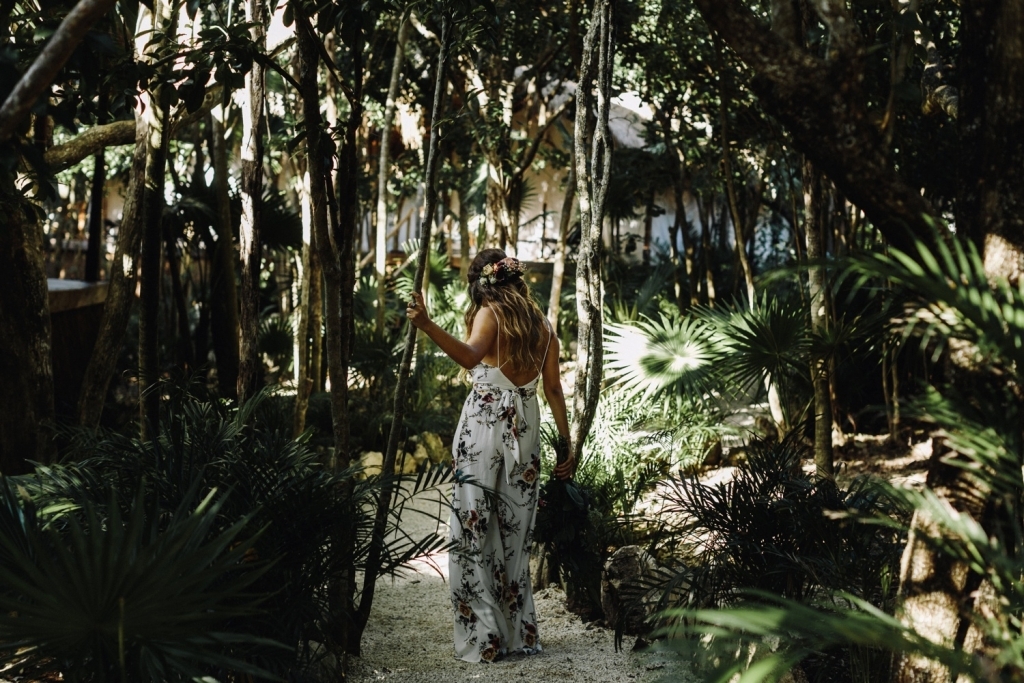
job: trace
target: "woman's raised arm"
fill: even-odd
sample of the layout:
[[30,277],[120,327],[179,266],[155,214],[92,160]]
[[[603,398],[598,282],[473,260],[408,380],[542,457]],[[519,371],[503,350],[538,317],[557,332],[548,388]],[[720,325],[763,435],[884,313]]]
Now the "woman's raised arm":
[[497,321],[493,312],[488,308],[481,308],[475,318],[469,339],[465,342],[458,340],[430,319],[422,295],[414,292],[415,307],[407,307],[407,316],[411,323],[425,333],[453,360],[465,369],[472,369],[482,360],[494,344],[498,331]]

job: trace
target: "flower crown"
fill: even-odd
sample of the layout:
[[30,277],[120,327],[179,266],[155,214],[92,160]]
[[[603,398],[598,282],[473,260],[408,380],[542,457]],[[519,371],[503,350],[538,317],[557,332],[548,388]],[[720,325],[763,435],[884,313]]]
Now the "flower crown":
[[489,263],[483,266],[479,280],[483,286],[487,287],[500,285],[514,280],[522,276],[524,269],[520,261],[513,257],[507,257],[499,261],[493,263]]

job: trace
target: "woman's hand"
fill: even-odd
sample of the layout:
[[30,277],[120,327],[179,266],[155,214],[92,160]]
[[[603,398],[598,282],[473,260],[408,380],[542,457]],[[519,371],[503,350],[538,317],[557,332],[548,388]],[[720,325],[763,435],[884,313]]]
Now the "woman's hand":
[[406,314],[411,324],[420,329],[424,329],[432,323],[432,322],[426,310],[424,299],[421,293],[413,292],[412,296],[413,298],[407,305]]
[[[573,477],[576,467],[576,462],[574,457],[570,454],[566,460],[556,465],[553,471],[556,477],[563,480],[567,480]],[[567,437],[559,437],[564,440],[564,445],[560,446],[569,452],[569,441]]]

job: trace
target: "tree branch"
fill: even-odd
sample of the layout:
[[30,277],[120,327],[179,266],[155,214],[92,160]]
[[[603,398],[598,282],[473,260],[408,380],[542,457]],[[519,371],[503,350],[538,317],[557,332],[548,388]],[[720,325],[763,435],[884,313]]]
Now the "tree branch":
[[848,52],[859,50],[861,43],[861,39],[855,23],[847,8],[845,0],[814,0],[813,5],[817,13],[831,33],[831,43],[838,52]]
[[938,50],[933,44],[928,44],[927,49],[927,61],[924,68],[921,80],[921,87],[924,94],[924,100],[922,104],[922,113],[927,116],[941,111],[954,120],[958,119],[959,101],[959,93],[957,88],[950,84],[949,73],[952,69],[948,64],[944,63]]
[[566,111],[570,103],[574,102],[576,98],[570,98],[564,103],[562,107],[543,124],[537,132],[529,147],[525,150],[516,168],[513,173],[513,176],[522,175],[531,164],[537,153],[545,137],[548,130],[559,120]]
[[[868,117],[858,71],[850,68],[850,58],[857,59],[855,52],[846,58],[827,62],[811,55],[761,25],[750,11],[738,0],[694,0],[705,20],[755,73],[752,87],[767,111],[782,123],[792,135],[794,146],[825,172],[848,199],[860,208],[893,245],[905,250],[911,248],[912,236],[929,242],[935,238],[931,220],[939,215],[916,189],[909,187],[890,165],[879,133]],[[855,40],[839,16],[829,15],[836,23],[834,30],[846,40]],[[821,0],[814,5],[823,11],[832,11],[831,2]]]
[[[134,144],[136,140],[136,122],[132,120],[124,120],[92,127],[67,142],[52,147],[44,153],[44,159],[51,174],[63,171],[88,157],[98,153],[108,147]],[[218,84],[208,90],[203,103],[196,111],[178,119],[171,127],[171,134],[189,126],[205,116],[219,100],[223,87]]]
[[0,108],[0,143],[6,142],[13,134],[43,93],[50,87],[54,79],[93,24],[114,6],[116,0],[80,0],[64,19],[34,62],[23,75]]

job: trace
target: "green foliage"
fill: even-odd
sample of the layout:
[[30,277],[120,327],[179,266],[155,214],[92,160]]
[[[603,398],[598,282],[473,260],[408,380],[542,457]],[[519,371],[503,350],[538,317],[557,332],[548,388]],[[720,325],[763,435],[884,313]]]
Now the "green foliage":
[[765,295],[752,311],[738,304],[718,309],[699,308],[690,317],[675,314],[661,315],[659,320],[642,319],[630,324],[609,324],[607,358],[610,379],[627,392],[653,397],[683,393],[697,401],[716,394],[741,395],[768,382],[777,385],[784,396],[791,397],[809,381],[809,338],[802,305],[789,303]]
[[[720,414],[711,407],[687,400],[684,396],[665,397],[655,400],[622,391],[606,390],[600,398],[593,427],[584,448],[580,466],[580,476],[595,481],[602,481],[618,470],[630,481],[652,465],[665,473],[671,469],[686,469],[699,465],[709,445],[726,432]],[[620,512],[627,512],[632,505],[621,505]]]
[[64,506],[50,504],[42,509],[8,478],[0,482],[0,638],[0,660],[19,669],[38,672],[57,667],[71,681],[137,680],[142,681],[190,680],[216,669],[266,676],[270,673],[244,660],[246,648],[285,649],[282,645],[248,631],[243,622],[258,615],[264,598],[251,590],[270,566],[248,560],[257,537],[244,533],[251,520],[245,517],[224,528],[222,514],[225,496],[214,490],[199,502],[194,486],[176,510],[161,510],[140,491],[123,515],[115,492],[105,505],[91,500],[80,501],[76,514],[68,515]]
[[[720,437],[723,431],[719,417],[698,405],[680,400],[648,401],[621,391],[606,391],[601,396],[593,428],[588,438],[574,482],[549,478],[541,488],[534,539],[546,549],[552,565],[562,571],[571,604],[589,613],[601,613],[600,586],[602,569],[611,552],[625,545],[640,545],[655,553],[666,540],[664,524],[637,510],[640,503],[654,494],[655,486],[674,468],[689,468],[700,463],[710,442]],[[548,426],[544,435],[552,451],[555,432]]]
[[[117,434],[76,433],[64,464],[38,468],[34,475],[7,479],[4,485],[22,492],[23,502],[8,495],[5,519],[31,519],[36,526],[49,528],[39,543],[3,542],[9,553],[21,552],[23,576],[34,571],[30,562],[52,562],[56,570],[34,576],[31,596],[82,594],[82,610],[103,607],[93,616],[117,624],[120,596],[133,611],[124,620],[126,642],[152,648],[150,638],[168,632],[167,648],[193,668],[175,668],[177,660],[159,659],[170,673],[160,681],[196,675],[193,670],[265,671],[282,677],[315,665],[315,643],[327,643],[339,620],[352,618],[353,606],[339,605],[328,590],[349,567],[363,571],[382,479],[356,480],[356,469],[332,474],[319,465],[319,455],[305,443],[288,437],[289,424],[275,429],[274,408],[263,393],[235,412],[185,396],[177,398],[166,414],[159,439],[145,442]],[[118,635],[105,626],[98,641],[85,636],[97,621],[64,619],[63,603],[48,599],[36,630],[80,629],[71,640],[50,642],[35,655],[42,661],[59,654],[70,668],[64,675],[90,681],[74,662],[113,661],[109,652],[94,650]],[[414,539],[397,527],[402,504],[409,496],[436,492],[450,482],[450,474],[440,469],[422,473],[399,491],[399,503],[388,521],[381,574],[390,574],[414,558],[442,548],[447,541],[437,535]],[[35,632],[20,628],[18,619],[7,620],[3,650]],[[226,492],[196,507],[195,496]],[[60,655],[64,642],[76,643],[73,653]],[[9,536],[16,523],[4,521],[0,531]],[[159,653],[137,655],[148,663]],[[63,548],[74,548],[72,564]]]
[[[715,680],[725,681],[742,671],[743,681],[776,681],[791,667],[816,653],[839,647],[925,657],[949,667],[951,680],[962,674],[967,681],[1016,680],[1024,673],[1021,640],[1024,585],[1019,579],[1024,569],[1024,529],[1020,512],[1022,444],[1020,428],[1021,400],[1014,392],[1021,384],[1021,341],[1024,337],[1024,289],[987,277],[975,247],[956,238],[938,239],[935,247],[918,246],[914,257],[896,250],[854,258],[848,271],[862,286],[883,279],[906,288],[908,302],[903,316],[893,323],[908,341],[914,337],[931,350],[955,349],[970,366],[970,393],[946,384],[930,388],[913,406],[916,416],[933,424],[950,452],[943,462],[968,471],[973,487],[987,498],[984,520],[954,509],[932,489],[916,490],[880,485],[886,496],[930,523],[917,529],[917,538],[943,557],[967,568],[969,579],[988,591],[987,610],[961,613],[986,647],[969,653],[956,646],[935,643],[887,614],[870,595],[853,595],[841,590],[825,593],[813,604],[798,604],[778,597],[781,592],[749,594],[726,610],[681,610],[665,615],[674,622],[665,632],[681,647],[700,647]],[[901,532],[904,521],[879,512],[849,510],[845,521],[861,526],[865,533]]]
[[721,354],[713,328],[698,317],[662,316],[657,319],[642,318],[631,324],[610,323],[606,325],[605,344],[606,371],[610,381],[621,386],[622,391],[648,398],[669,395],[684,395],[699,398],[716,387],[716,362]]
[[702,483],[695,475],[667,482],[663,514],[676,522],[672,539],[685,564],[672,583],[685,587],[683,603],[699,607],[728,605],[740,590],[754,589],[801,601],[813,600],[831,589],[845,589],[879,602],[889,597],[882,589],[882,577],[894,575],[902,540],[895,529],[886,533],[846,520],[847,513],[897,514],[899,510],[882,489],[865,480],[855,480],[846,490],[829,480],[812,480],[800,467],[801,460],[809,455],[805,446],[792,434],[780,443],[755,439],[748,445],[748,460],[737,468],[731,481],[713,485]]
[[[410,298],[412,287],[410,274],[403,273],[386,296],[385,334],[379,337],[375,328],[376,284],[372,276],[363,277],[355,294],[356,338],[350,366],[350,410],[354,451],[383,451],[392,419],[395,372],[405,346],[405,302]],[[418,341],[419,352],[412,369],[409,388],[410,405],[402,428],[410,436],[427,431],[443,434],[453,432],[465,394],[465,387],[460,378],[460,368],[437,349],[424,335]],[[438,280],[432,280],[430,310],[435,320],[453,334],[461,336],[466,288],[447,270],[447,256],[437,255]],[[311,398],[309,420],[321,434],[331,434],[331,417],[327,397],[317,395]]]
[[258,348],[260,352],[269,358],[274,365],[286,369],[291,364],[294,342],[294,330],[291,316],[276,314],[271,314],[261,318],[258,333]]

